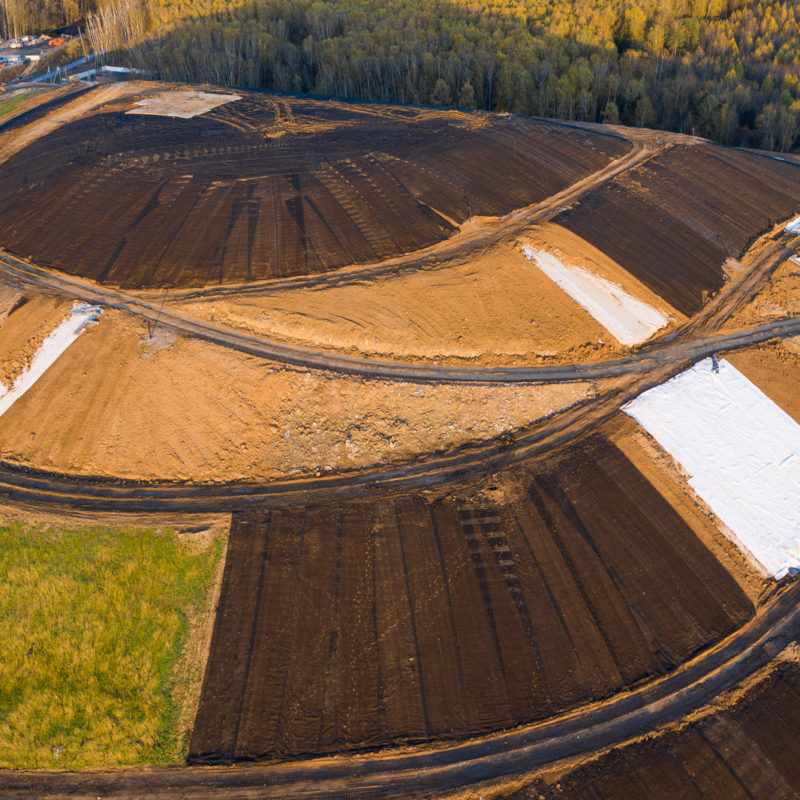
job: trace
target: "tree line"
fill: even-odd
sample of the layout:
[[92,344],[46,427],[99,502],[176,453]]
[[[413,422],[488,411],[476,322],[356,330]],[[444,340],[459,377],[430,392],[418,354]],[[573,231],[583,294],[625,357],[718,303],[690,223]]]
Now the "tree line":
[[4,40],[64,27],[83,19],[97,10],[96,0],[0,0],[0,38]]
[[87,25],[92,44],[110,61],[151,70],[165,80],[290,91],[393,103],[429,104],[658,128],[699,135],[727,144],[785,151],[800,149],[800,4],[790,0],[493,0],[231,0],[107,0],[99,4]]

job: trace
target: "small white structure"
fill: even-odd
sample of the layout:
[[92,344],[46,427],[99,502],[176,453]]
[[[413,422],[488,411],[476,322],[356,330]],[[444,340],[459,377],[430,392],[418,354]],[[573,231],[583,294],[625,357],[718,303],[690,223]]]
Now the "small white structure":
[[800,425],[780,408],[725,359],[719,360],[717,373],[711,359],[706,359],[673,379],[644,393],[624,407],[624,411],[638,421],[681,466],[689,476],[689,484],[728,528],[727,534],[772,576],[778,578],[800,570]]

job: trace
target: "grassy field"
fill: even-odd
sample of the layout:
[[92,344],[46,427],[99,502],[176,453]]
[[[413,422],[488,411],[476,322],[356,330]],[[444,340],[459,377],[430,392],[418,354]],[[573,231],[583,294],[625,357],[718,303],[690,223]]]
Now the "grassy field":
[[54,528],[10,522],[0,526],[0,768],[77,768],[179,760],[184,754],[186,706],[194,692],[186,687],[200,676],[203,664],[192,664],[184,650],[202,653],[202,647],[186,647],[210,609],[216,568],[224,548],[224,536],[209,537],[205,542],[188,541],[173,532],[119,528]]
[[25,95],[21,94],[0,102],[0,119],[13,111],[22,101],[25,97]]

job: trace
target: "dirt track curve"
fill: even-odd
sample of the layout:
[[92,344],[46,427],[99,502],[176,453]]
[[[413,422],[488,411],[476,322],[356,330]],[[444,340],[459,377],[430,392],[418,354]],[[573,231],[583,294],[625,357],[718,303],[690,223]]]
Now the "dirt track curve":
[[696,709],[756,671],[800,635],[800,584],[794,583],[764,605],[754,620],[720,645],[703,654],[672,675],[603,703],[531,726],[442,748],[410,748],[404,752],[372,753],[346,757],[317,759],[301,762],[229,767],[176,767],[70,773],[36,771],[0,773],[0,796],[15,797],[135,798],[205,798],[211,793],[220,798],[370,798],[400,796],[432,797],[529,772],[568,759],[588,755],[631,739]]
[[514,435],[462,447],[447,453],[425,454],[403,464],[376,469],[298,478],[265,483],[173,484],[152,484],[21,470],[9,465],[0,465],[0,496],[19,502],[66,506],[88,510],[201,512],[241,510],[256,507],[278,507],[317,497],[354,496],[369,489],[404,490],[441,484],[492,471],[553,451],[571,442],[614,415],[620,407],[647,389],[659,384],[687,368],[697,360],[721,349],[719,345],[737,347],[800,333],[800,318],[757,326],[745,331],[712,338],[710,342],[676,345],[673,357],[649,362],[649,372],[642,376],[636,375],[623,387],[617,387],[539,422]]
[[441,383],[527,383],[579,381],[647,372],[659,364],[691,356],[698,358],[711,353],[797,333],[794,320],[786,320],[742,332],[702,336],[704,332],[718,330],[777,267],[797,250],[790,237],[784,236],[767,247],[743,277],[733,281],[699,314],[676,332],[652,343],[628,357],[605,362],[544,367],[486,367],[446,366],[343,356],[310,348],[290,346],[195,318],[122,291],[102,288],[93,283],[32,265],[0,250],[0,273],[9,279],[131,313],[182,333],[248,354],[299,367],[339,372],[364,378]]

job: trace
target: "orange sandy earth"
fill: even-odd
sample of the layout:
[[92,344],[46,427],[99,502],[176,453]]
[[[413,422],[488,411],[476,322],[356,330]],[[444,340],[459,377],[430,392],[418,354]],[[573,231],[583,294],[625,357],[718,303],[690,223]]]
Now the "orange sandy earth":
[[[0,380],[8,389],[20,373],[27,367],[46,337],[68,316],[73,305],[72,301],[53,297],[38,295],[28,299],[20,292],[8,287],[1,287],[0,292]],[[15,305],[24,302],[18,309],[14,310]]]
[[595,384],[543,386],[439,386],[351,379],[310,371],[292,370],[220,347],[158,331],[151,342],[145,324],[121,312],[105,311],[99,323],[85,332],[20,400],[0,418],[0,458],[8,462],[85,475],[113,475],[134,479],[219,481],[266,478],[321,469],[344,469],[403,460],[419,453],[442,450],[467,441],[487,439],[524,425],[593,394]]
[[546,224],[533,227],[518,240],[508,241],[458,259],[444,266],[380,277],[365,276],[345,285],[316,289],[277,289],[241,297],[175,302],[180,311],[246,331],[295,344],[369,356],[407,360],[466,361],[483,364],[565,363],[612,358],[627,350],[521,252],[521,241],[552,252],[565,264],[579,266],[622,286],[627,292],[664,312],[676,325],[686,319],[595,247],[558,225]]
[[800,255],[785,261],[775,271],[766,286],[736,316],[732,324],[740,326],[750,325],[800,314]]

